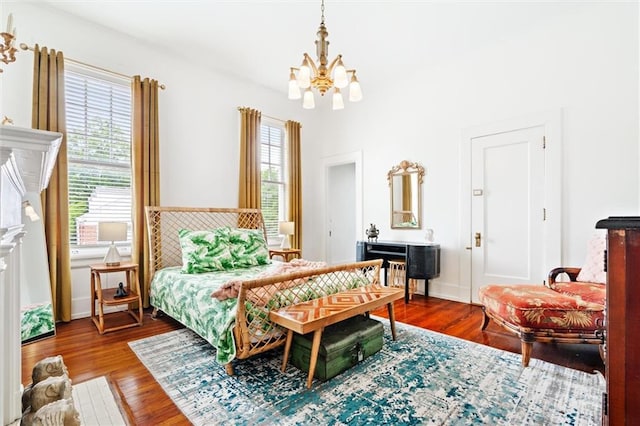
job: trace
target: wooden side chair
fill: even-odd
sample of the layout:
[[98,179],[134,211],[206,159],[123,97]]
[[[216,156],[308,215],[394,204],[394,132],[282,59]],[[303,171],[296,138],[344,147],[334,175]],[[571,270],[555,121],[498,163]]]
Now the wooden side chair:
[[[526,367],[529,363],[534,342],[542,342],[604,344],[604,318],[606,291],[604,265],[606,242],[605,237],[596,236],[589,243],[587,259],[583,268],[567,267],[555,268],[549,273],[547,285],[518,284],[506,285],[486,285],[479,290],[479,297],[483,307],[484,318],[482,324],[482,331],[486,328],[490,319],[519,337],[521,341],[522,365]],[[557,281],[563,273],[568,277],[568,281]]]
[[[398,259],[400,260],[392,260],[388,261],[389,267],[389,285],[392,287],[398,287],[405,288],[405,282],[406,264],[404,260]],[[409,279],[409,299],[412,300],[412,296],[417,290],[417,279]]]

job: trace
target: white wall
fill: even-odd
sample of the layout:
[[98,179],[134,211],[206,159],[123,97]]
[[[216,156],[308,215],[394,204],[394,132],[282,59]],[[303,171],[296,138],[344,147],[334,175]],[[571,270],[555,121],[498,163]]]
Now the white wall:
[[[423,163],[425,171],[423,228],[432,228],[443,250],[441,276],[433,282],[429,293],[456,299],[445,289],[459,285],[459,142],[465,128],[548,110],[563,110],[563,264],[581,265],[586,243],[598,219],[611,215],[639,214],[638,85],[638,7],[636,3],[573,3],[574,12],[565,4],[536,30],[519,34],[431,67],[399,70],[401,77],[385,82],[367,81],[367,70],[357,69],[365,97],[360,104],[348,104],[342,112],[331,111],[324,98],[313,111],[302,110],[298,102],[287,101],[285,92],[276,92],[206,70],[189,59],[166,55],[159,49],[42,7],[18,2],[4,2],[0,23],[13,11],[21,42],[37,43],[62,50],[68,57],[127,74],[139,74],[157,79],[168,87],[160,95],[161,143],[161,200],[163,205],[237,206],[238,128],[237,106],[252,106],[273,117],[302,121],[304,258],[322,259],[325,252],[325,219],[323,158],[362,151],[363,223],[375,223],[381,231],[380,239],[424,241],[424,231],[390,230],[386,171],[403,159]],[[4,67],[0,111],[14,118],[17,125],[30,125],[32,52],[20,52],[17,62]],[[88,311],[88,269],[74,270],[74,316]],[[380,60],[394,60],[392,52],[380,52]],[[521,3],[517,7],[537,7],[531,3]]]
[[[435,240],[443,246],[441,277],[433,281],[430,294],[456,299],[445,289],[456,287],[459,281],[459,145],[462,131],[466,128],[543,111],[563,109],[563,181],[562,256],[564,265],[580,266],[584,259],[587,239],[592,234],[597,220],[612,215],[638,215],[638,7],[636,3],[575,3],[575,12],[556,17],[551,15],[543,26],[428,69],[401,70],[402,77],[386,84],[367,85],[365,74],[359,72],[366,98],[360,105],[350,105],[339,115],[326,113],[322,131],[314,132],[316,123],[310,123],[311,132],[305,132],[305,178],[321,172],[313,159],[359,150],[364,153],[364,222],[378,224],[381,239],[424,241],[424,231],[394,230],[389,228],[387,171],[403,159],[422,163],[426,167],[423,226],[435,230]],[[324,207],[315,200],[311,200],[314,211]],[[305,227],[306,237],[316,230]]]

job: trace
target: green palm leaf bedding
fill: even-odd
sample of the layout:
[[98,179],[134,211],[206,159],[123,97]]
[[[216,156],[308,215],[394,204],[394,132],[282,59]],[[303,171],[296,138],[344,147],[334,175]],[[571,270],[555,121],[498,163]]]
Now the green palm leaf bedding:
[[181,271],[181,267],[168,267],[156,272],[151,283],[150,296],[150,303],[197,333],[217,349],[216,359],[219,363],[226,364],[236,357],[236,348],[232,329],[234,325],[237,311],[237,298],[231,298],[221,301],[211,297],[212,293],[228,281],[240,279],[250,279],[265,271],[276,267],[278,263],[274,262],[270,264],[252,267],[195,274],[186,274]]
[[24,342],[41,335],[54,332],[55,324],[51,302],[24,307],[21,310],[21,341]]

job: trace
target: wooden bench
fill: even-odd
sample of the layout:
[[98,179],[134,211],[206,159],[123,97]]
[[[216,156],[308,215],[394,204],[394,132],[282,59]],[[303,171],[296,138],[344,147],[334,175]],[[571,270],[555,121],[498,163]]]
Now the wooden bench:
[[371,284],[366,286],[334,294],[313,300],[292,305],[276,310],[271,310],[269,316],[271,321],[287,329],[287,335],[282,366],[282,371],[285,372],[291,347],[294,332],[302,335],[314,331],[307,384],[307,389],[311,386],[316,367],[322,334],[325,327],[355,316],[367,313],[386,304],[388,312],[393,341],[396,339],[395,322],[393,306],[393,301],[404,298],[404,289],[398,288],[383,287],[377,284]]

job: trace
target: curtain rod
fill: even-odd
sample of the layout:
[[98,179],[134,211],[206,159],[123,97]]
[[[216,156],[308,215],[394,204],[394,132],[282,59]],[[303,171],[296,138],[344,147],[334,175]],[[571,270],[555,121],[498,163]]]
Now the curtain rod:
[[[285,124],[291,120],[284,120],[277,118],[261,113],[261,116],[265,117],[265,118]],[[299,123],[301,128],[302,128],[302,124],[300,123]]]
[[[277,121],[284,124],[285,123],[288,121],[284,120],[274,117],[267,115],[261,112],[260,111],[261,116],[267,118],[271,120]],[[237,107],[238,111],[243,111],[241,110],[245,109],[249,107]]]
[[[131,76],[113,71],[93,65],[83,62],[69,58],[65,56],[64,58],[65,60],[76,64],[95,69],[100,71],[109,73],[117,75],[128,79],[132,79],[132,76]],[[34,51],[34,48],[29,46],[25,43],[21,43],[19,47],[23,50],[27,50]],[[158,87],[163,90],[166,88],[164,84],[159,84]]]
[[260,114],[264,117],[271,120],[277,121],[282,123],[286,123],[286,120],[279,119],[265,114]]

